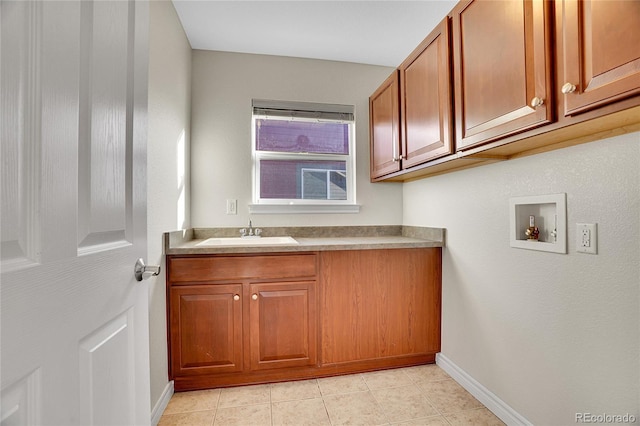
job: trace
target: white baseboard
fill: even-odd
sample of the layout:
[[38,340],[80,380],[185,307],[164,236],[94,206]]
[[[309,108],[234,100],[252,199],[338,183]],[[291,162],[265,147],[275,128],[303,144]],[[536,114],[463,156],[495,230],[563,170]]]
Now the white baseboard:
[[161,417],[174,393],[174,382],[170,381],[166,386],[161,396],[155,405],[151,413],[151,426],[157,426],[159,422]]
[[457,382],[477,399],[507,425],[532,426],[532,423],[525,418],[508,405],[476,380],[446,357],[439,352],[436,356],[436,364],[451,376]]

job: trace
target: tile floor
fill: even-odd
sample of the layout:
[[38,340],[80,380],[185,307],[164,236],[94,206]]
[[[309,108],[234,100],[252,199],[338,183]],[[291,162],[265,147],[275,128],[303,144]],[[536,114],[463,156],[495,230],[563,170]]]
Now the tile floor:
[[433,426],[466,425],[504,425],[501,421],[436,365],[420,366],[326,378],[260,385],[256,385],[188,392],[175,393],[169,403],[159,422],[160,426],[176,425],[206,426],[219,425],[427,425]]

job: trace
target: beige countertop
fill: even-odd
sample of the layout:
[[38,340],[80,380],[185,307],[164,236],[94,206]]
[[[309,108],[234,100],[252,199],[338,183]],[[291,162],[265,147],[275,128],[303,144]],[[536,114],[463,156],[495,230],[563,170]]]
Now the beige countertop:
[[309,251],[344,250],[444,247],[444,229],[438,228],[397,226],[357,226],[353,227],[275,227],[262,229],[262,235],[266,237],[277,236],[292,236],[299,244],[275,245],[266,244],[234,246],[228,245],[196,246],[208,238],[238,237],[238,228],[198,228],[164,233],[164,250],[167,255],[215,254],[234,253],[304,252]]

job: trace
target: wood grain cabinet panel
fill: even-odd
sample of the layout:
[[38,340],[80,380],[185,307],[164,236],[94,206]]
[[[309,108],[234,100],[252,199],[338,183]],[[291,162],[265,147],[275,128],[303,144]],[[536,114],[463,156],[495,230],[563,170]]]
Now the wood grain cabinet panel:
[[[169,374],[177,391],[200,389],[222,386],[310,378],[434,362],[440,346],[441,276],[441,248],[412,248],[408,249],[347,250],[287,254],[167,256],[167,277],[178,277],[178,282],[168,281]],[[273,266],[265,271],[280,270],[283,278],[236,277],[254,258],[260,266],[268,257]],[[301,269],[305,275],[291,277],[300,268],[291,264],[292,259],[312,259],[313,269]],[[194,274],[198,270],[211,277],[211,265],[225,265],[216,273],[216,280],[203,281]],[[194,271],[177,271],[171,269],[195,266]],[[196,281],[190,285],[182,279]]]
[[[556,11],[562,18],[562,45],[558,47],[562,53],[561,61],[564,68],[563,79],[559,81],[565,102],[564,115],[572,115],[587,111],[640,93],[640,1],[566,0],[556,2]],[[566,83],[569,87],[563,88]]]
[[238,280],[256,278],[264,279],[275,278],[283,278],[307,276],[313,276],[316,272],[316,257],[311,254],[293,254],[285,256],[262,255],[210,256],[199,256],[169,257],[168,262],[169,280],[174,284],[182,283],[186,284],[233,279]]
[[[461,0],[449,14],[370,98],[371,181],[408,181],[571,146],[638,130],[640,101],[640,0],[511,0],[507,1]],[[453,129],[447,138],[446,114],[450,107],[453,98]],[[401,110],[398,118],[394,117],[395,87],[399,89]],[[447,77],[451,80],[452,96],[445,94]],[[452,64],[445,73],[447,59]],[[396,131],[397,118],[401,127]]]
[[401,133],[402,145],[401,160],[403,169],[408,168],[445,155],[453,153],[452,126],[451,116],[452,112],[450,68],[450,36],[449,19],[445,18],[424,40],[399,67],[400,77]]
[[450,28],[449,19],[445,18],[423,41],[399,67],[382,84],[370,98],[370,135],[371,179],[375,180],[381,177],[422,164],[428,161],[453,153],[450,54]]
[[479,0],[466,0],[457,4],[452,11],[454,66],[454,95],[456,130],[456,144],[458,150],[472,147],[546,124],[553,120],[554,100],[551,85],[550,2],[541,0],[485,1]]
[[242,284],[219,285],[192,287],[175,287],[170,290],[170,318],[171,370],[173,375],[194,375],[241,371],[243,367],[242,322],[242,302],[240,298],[242,291]]
[[435,355],[440,349],[441,283],[441,249],[437,248],[421,249],[330,251],[321,253],[321,270],[320,275],[322,294],[320,305],[322,326],[322,364],[327,365],[414,355]]
[[370,177],[374,179],[400,170],[400,129],[399,86],[398,72],[396,69],[369,98],[370,128]]
[[168,315],[170,379],[175,381],[175,390],[191,390],[223,385],[248,383],[288,378],[286,368],[316,365],[317,361],[317,255],[313,252],[288,254],[167,256]]
[[287,283],[269,283],[251,284],[250,318],[251,366],[253,370],[313,365],[317,362],[316,350],[317,344],[317,316],[315,292],[315,282],[289,282]]

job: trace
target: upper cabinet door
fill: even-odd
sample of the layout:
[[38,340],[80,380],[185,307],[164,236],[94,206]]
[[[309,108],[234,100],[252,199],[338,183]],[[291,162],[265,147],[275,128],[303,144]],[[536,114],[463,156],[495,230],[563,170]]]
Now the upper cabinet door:
[[456,143],[458,149],[464,149],[543,125],[553,120],[554,102],[550,85],[551,77],[550,19],[549,7],[550,3],[542,0],[487,1],[479,0],[468,0],[458,3],[452,12],[453,22],[455,115],[456,119]]
[[450,89],[450,36],[449,19],[445,18],[399,67],[400,73],[402,132],[402,168],[407,168],[449,154],[453,153],[451,112],[452,108]]
[[562,92],[565,97],[565,115],[570,115],[585,111],[640,93],[640,0],[625,1],[566,0],[562,3],[563,27],[563,48],[564,80],[560,82]]
[[398,86],[398,73],[396,69],[371,96],[369,100],[370,116],[370,174],[372,179],[400,170],[400,116]]

